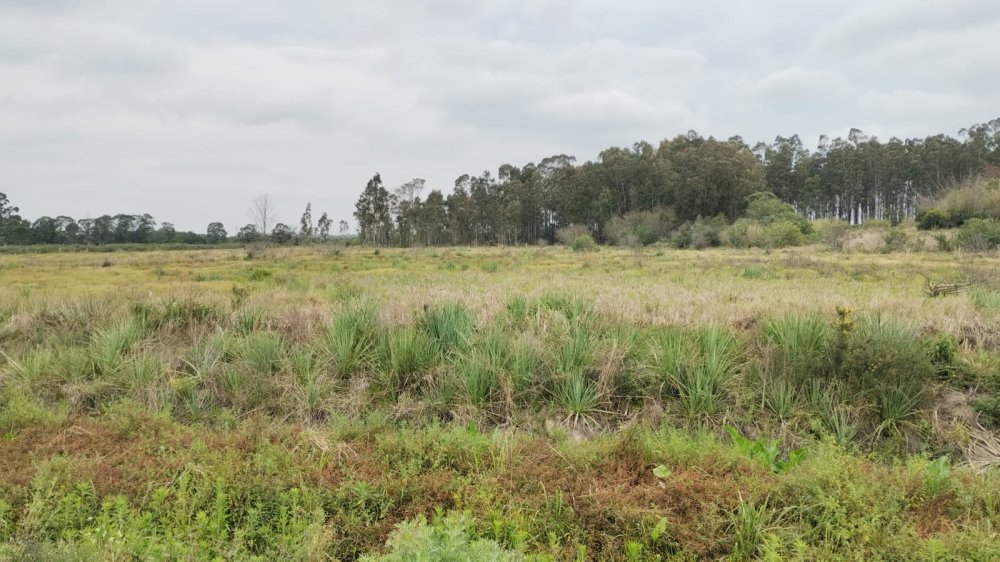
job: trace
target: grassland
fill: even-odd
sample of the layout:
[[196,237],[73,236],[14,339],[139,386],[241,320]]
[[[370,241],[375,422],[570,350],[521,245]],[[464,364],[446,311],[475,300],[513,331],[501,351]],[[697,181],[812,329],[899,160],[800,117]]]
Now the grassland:
[[[1000,557],[1000,440],[1000,294],[993,278],[997,257],[943,253],[843,253],[819,249],[681,251],[655,248],[574,253],[564,248],[394,249],[322,247],[270,249],[249,258],[243,249],[0,255],[0,558],[53,560],[214,559],[558,560],[821,559],[991,560]],[[924,279],[974,281],[974,288],[934,299],[923,294]]]

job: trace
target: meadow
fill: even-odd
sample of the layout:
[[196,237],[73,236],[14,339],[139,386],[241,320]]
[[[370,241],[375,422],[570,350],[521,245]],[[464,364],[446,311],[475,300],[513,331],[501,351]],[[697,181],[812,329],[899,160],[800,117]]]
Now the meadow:
[[[695,251],[655,247],[574,252],[565,247],[377,249],[318,244],[311,246],[0,254],[0,559],[61,560],[988,560],[1000,559],[1000,296],[995,255],[926,251],[838,252],[818,245],[776,250],[717,248]],[[964,290],[934,298],[924,291],[928,282],[958,282]]]

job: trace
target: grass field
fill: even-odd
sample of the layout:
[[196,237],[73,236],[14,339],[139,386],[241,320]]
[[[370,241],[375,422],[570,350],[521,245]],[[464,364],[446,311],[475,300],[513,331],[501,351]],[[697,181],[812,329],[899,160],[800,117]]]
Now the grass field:
[[[782,250],[611,249],[576,254],[563,247],[380,249],[319,245],[248,252],[242,249],[0,255],[0,559],[77,560],[355,560],[619,560],[766,559],[996,560],[1000,554],[1000,296],[995,257],[944,253],[844,253],[810,247]],[[925,280],[973,282],[959,294],[931,298],[923,291]]]

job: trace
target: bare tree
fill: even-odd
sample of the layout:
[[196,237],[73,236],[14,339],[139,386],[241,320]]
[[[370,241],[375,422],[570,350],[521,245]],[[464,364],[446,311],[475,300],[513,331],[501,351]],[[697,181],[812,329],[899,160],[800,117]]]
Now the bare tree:
[[249,213],[250,218],[257,227],[260,233],[266,236],[269,232],[271,227],[277,220],[277,215],[275,202],[269,194],[263,194],[253,200]]

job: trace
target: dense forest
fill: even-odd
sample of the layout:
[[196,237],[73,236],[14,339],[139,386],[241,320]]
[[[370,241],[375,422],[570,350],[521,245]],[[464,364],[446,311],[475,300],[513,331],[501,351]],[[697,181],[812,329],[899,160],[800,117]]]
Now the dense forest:
[[[789,204],[805,219],[836,218],[855,225],[875,218],[895,223],[916,216],[918,202],[936,197],[961,180],[986,172],[995,173],[1000,165],[1000,118],[960,130],[956,137],[942,134],[921,139],[890,139],[886,143],[853,129],[846,139],[822,137],[814,151],[805,147],[797,134],[750,146],[740,137],[719,140],[692,132],[658,143],[638,142],[627,148],[612,147],[601,152],[596,160],[578,164],[573,156],[555,155],[520,167],[505,163],[494,174],[460,175],[450,193],[434,188],[424,196],[425,180],[413,179],[390,191],[376,173],[364,189],[354,211],[360,243],[379,245],[522,244],[556,240],[557,230],[572,226],[589,232],[597,241],[608,241],[608,227],[624,217],[655,213],[660,228],[676,229],[700,218],[731,222],[744,214],[751,194],[768,191]],[[78,220],[63,216],[25,220],[4,194],[0,193],[0,244],[218,243],[255,241],[266,237],[277,244],[329,236],[332,222],[324,212],[314,227],[309,206],[297,228],[283,223],[269,224],[268,217],[274,202],[257,200],[251,211],[252,221],[230,236],[221,222],[210,223],[204,233],[178,232],[169,221],[158,224],[151,215],[116,214]],[[339,231],[345,233],[348,225],[340,220]]]
[[805,219],[836,218],[856,225],[872,218],[896,222],[916,216],[918,201],[932,198],[958,182],[1000,165],[1000,119],[960,130],[957,138],[945,135],[884,142],[853,129],[846,139],[821,138],[816,150],[806,149],[797,135],[751,146],[738,136],[723,141],[691,133],[653,145],[641,141],[628,148],[613,147],[601,152],[597,160],[578,164],[572,156],[556,155],[523,166],[501,165],[495,177],[488,171],[478,176],[461,175],[449,195],[434,189],[422,200],[423,180],[415,179],[390,192],[377,174],[369,181],[355,207],[361,241],[373,244],[520,244],[555,239],[557,229],[573,225],[585,227],[598,241],[607,239],[606,229],[614,220],[631,214],[656,212],[670,229],[699,218],[721,217],[730,222],[744,213],[750,195],[767,190],[789,204]]

